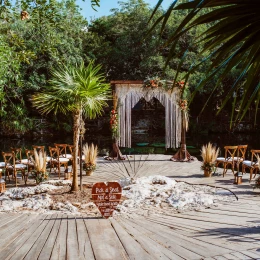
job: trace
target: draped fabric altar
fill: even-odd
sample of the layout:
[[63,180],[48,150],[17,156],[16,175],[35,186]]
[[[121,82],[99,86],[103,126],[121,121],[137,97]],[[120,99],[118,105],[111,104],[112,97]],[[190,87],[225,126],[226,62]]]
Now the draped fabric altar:
[[153,98],[157,98],[165,108],[165,140],[166,148],[176,148],[180,146],[181,136],[181,111],[178,105],[179,92],[178,88],[174,88],[173,91],[167,91],[163,88],[149,88],[145,89],[142,84],[115,84],[115,93],[118,99],[119,130],[119,146],[124,147],[131,147],[131,112],[133,107],[138,103],[141,98],[143,98],[148,102]]

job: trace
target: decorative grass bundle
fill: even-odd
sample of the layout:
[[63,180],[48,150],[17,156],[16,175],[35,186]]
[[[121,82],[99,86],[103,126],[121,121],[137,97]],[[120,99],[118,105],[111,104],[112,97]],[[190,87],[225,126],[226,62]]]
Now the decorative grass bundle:
[[34,150],[34,167],[35,171],[40,172],[46,172],[47,161],[47,157],[45,152],[44,154],[42,151],[39,151],[39,154],[35,148]]
[[85,164],[84,166],[86,171],[88,171],[95,170],[96,166],[96,162],[98,151],[98,147],[93,144],[89,145],[86,143],[83,147],[83,153],[85,157]]
[[201,154],[203,161],[203,165],[200,167],[204,170],[211,171],[213,171],[215,166],[215,162],[218,156],[219,152],[219,148],[215,149],[217,148],[215,147],[209,142],[207,145],[203,145],[201,150]]
[[38,153],[36,149],[34,149],[34,159],[32,158],[33,163],[34,161],[34,172],[35,170],[34,177],[35,179],[37,184],[44,181],[48,179],[49,175],[46,170],[47,164],[47,158],[46,153],[44,153],[41,151]]

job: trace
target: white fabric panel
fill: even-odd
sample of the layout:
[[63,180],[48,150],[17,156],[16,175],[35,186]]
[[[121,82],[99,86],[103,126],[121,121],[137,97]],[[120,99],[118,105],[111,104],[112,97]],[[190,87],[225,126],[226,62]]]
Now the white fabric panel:
[[139,84],[116,84],[115,87],[116,94],[118,98],[119,104],[118,115],[119,113],[119,131],[120,135],[119,140],[119,146],[124,147],[131,147],[131,116],[132,108],[138,103],[141,98],[143,98],[148,102],[153,98],[157,98],[165,108],[165,138],[166,148],[175,148],[179,147],[181,139],[181,111],[178,105],[179,90],[175,87],[173,91],[166,91],[162,88],[158,88],[150,89],[152,88],[145,89]]

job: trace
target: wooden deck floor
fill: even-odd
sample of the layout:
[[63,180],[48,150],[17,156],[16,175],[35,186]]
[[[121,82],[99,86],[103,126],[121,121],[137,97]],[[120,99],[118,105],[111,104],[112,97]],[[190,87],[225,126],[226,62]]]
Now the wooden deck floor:
[[166,211],[156,212],[148,212],[144,215],[135,214],[118,216],[110,219],[80,217],[57,214],[48,215],[28,214],[0,214],[0,259],[69,259],[73,260],[80,259],[114,260],[129,259],[177,259],[260,259],[260,195],[251,188],[247,180],[248,176],[243,177],[243,185],[234,186],[232,173],[228,173],[226,177],[218,176],[210,178],[202,178],[202,173],[199,169],[200,162],[186,163],[174,163],[168,161],[169,156],[149,156],[141,158],[136,156],[130,158],[123,163],[100,161],[99,167],[96,173],[90,177],[84,177],[86,182],[93,181],[114,180],[129,173],[139,176],[154,174],[160,174],[195,183],[209,183],[230,188],[238,195],[239,200],[234,203],[227,203],[215,208],[176,214],[172,214]]

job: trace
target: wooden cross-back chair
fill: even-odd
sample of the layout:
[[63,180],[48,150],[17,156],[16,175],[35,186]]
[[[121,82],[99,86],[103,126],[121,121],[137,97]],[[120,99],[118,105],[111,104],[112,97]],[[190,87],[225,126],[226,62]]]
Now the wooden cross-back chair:
[[223,172],[223,178],[227,170],[229,165],[230,165],[233,173],[234,175],[234,169],[236,165],[234,158],[237,152],[238,146],[226,146],[224,147],[225,151],[225,157],[218,157],[216,160],[215,166],[217,167],[220,165],[218,164],[223,164],[224,169]]
[[255,178],[257,171],[258,173],[260,168],[259,164],[260,150],[251,149],[251,160],[244,160],[242,163],[242,172],[243,174],[246,173],[246,169],[248,168],[250,172],[250,181],[251,181],[253,173],[255,173]]
[[27,167],[28,175],[34,168],[34,150],[32,150],[26,149],[25,152],[27,158],[26,159],[22,159],[21,162],[23,164],[27,165]]
[[50,164],[50,174],[53,168],[55,172],[55,174],[58,169],[58,174],[60,179],[61,167],[62,166],[66,169],[64,170],[68,170],[68,165],[69,159],[67,158],[60,157],[60,155],[59,151],[60,151],[58,147],[49,147],[50,156],[51,158],[49,162]]
[[[33,145],[32,146],[33,150],[37,150],[35,151],[39,154],[41,151],[43,155],[45,152],[45,146]],[[51,157],[49,156],[46,157],[47,162],[49,162],[51,159]]]
[[33,150],[36,150],[39,154],[40,150],[44,155],[45,150],[45,146],[33,145],[32,146]]
[[72,156],[73,157],[71,153],[67,153],[67,149],[69,145],[67,144],[62,144],[54,143],[54,146],[58,148],[59,148],[60,157],[62,158],[66,158],[70,160],[72,160]]
[[16,155],[14,151],[6,153],[7,152],[2,152],[2,155],[4,159],[5,163],[5,168],[4,166],[5,172],[5,178],[9,177],[8,178],[10,183],[10,176],[11,174],[12,178],[15,178],[15,184],[17,187],[17,172],[21,172],[23,178],[25,182],[25,186],[27,183],[27,179],[28,175],[25,170],[26,170],[26,165],[20,163],[16,163]]
[[237,168],[238,172],[239,171],[239,167],[241,163],[245,160],[246,153],[248,145],[238,145],[237,152],[237,156],[234,157],[234,160],[236,164]]
[[22,157],[22,148],[20,148],[10,147],[11,151],[14,152],[15,156],[15,162],[17,163],[21,163]]

